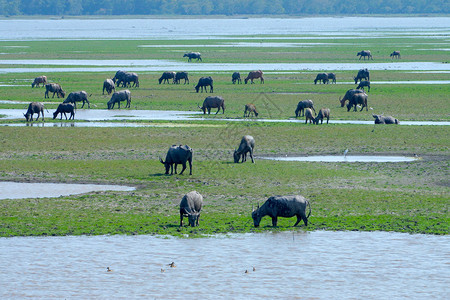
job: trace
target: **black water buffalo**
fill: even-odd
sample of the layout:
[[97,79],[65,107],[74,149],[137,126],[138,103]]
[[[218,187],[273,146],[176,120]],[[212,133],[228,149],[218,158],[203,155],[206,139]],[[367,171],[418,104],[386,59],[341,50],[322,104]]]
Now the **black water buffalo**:
[[254,104],[250,103],[245,105],[244,116],[245,117],[250,117],[251,113],[253,113],[256,118],[259,114],[256,109],[256,106]]
[[111,98],[107,103],[108,109],[113,109],[116,102],[117,104],[118,102],[118,107],[120,110],[120,102],[125,101],[126,99],[127,103],[125,107],[125,108],[129,108],[131,103],[131,94],[129,90],[124,90],[117,92],[113,93],[112,97]]
[[317,75],[314,81],[314,84],[316,84],[318,80],[319,84],[321,82],[323,82],[323,84],[327,84],[329,83],[328,74],[326,73],[321,73],[317,74]]
[[355,93],[350,99],[348,104],[347,105],[347,111],[350,111],[351,108],[354,107],[354,111],[356,111],[357,105],[361,105],[361,112],[366,106],[366,111],[368,111],[367,101],[368,97],[369,96],[365,93]]
[[41,83],[44,87],[47,82],[47,78],[44,74],[43,76],[36,77],[33,82],[31,86],[32,86],[32,88],[36,87],[34,86],[39,87]]
[[52,98],[54,98],[54,96],[56,93],[58,98],[63,98],[65,97],[65,93],[61,86],[59,84],[55,83],[50,83],[45,85],[46,89],[44,98],[49,98],[49,92],[52,92],[53,94]]
[[122,87],[126,87],[131,86],[132,82],[134,87],[139,87],[139,81],[138,76],[136,73],[132,73],[125,71],[118,70],[112,79],[115,84],[117,82],[116,86],[117,84],[118,88],[122,83]]
[[203,112],[205,115],[207,110],[209,115],[210,114],[211,108],[218,108],[218,109],[216,113],[217,115],[222,107],[223,113],[224,114],[225,109],[225,105],[223,97],[219,96],[210,96],[206,97],[203,103],[202,107],[198,106]]
[[184,195],[180,203],[179,209],[180,213],[180,227],[184,226],[183,225],[183,217],[188,217],[189,224],[192,228],[199,225],[200,212],[203,204],[203,196],[196,191],[192,191]]
[[[262,217],[269,215],[272,219],[272,226],[277,226],[277,217],[285,217],[289,218],[297,215],[297,220],[294,226],[297,226],[302,219],[306,227],[308,224],[308,219],[311,213],[311,207],[309,201],[302,196],[297,195],[295,196],[274,196],[269,198],[263,205],[252,212],[252,217],[255,227],[259,227]],[[309,212],[306,216],[306,209],[309,205]]]
[[193,149],[186,145],[182,146],[181,144],[180,146],[172,145],[169,149],[167,153],[165,161],[159,158],[161,163],[165,166],[165,175],[169,174],[169,168],[171,172],[170,175],[173,175],[174,163],[175,165],[175,174],[177,174],[177,165],[181,163],[183,167],[180,173],[181,176],[186,168],[186,162],[188,162],[190,170],[190,175],[192,175],[192,165]]
[[198,93],[200,88],[201,88],[201,92],[203,92],[203,88],[204,88],[206,93],[207,91],[207,87],[210,86],[210,93],[214,92],[213,91],[213,81],[212,77],[208,76],[210,77],[201,77],[198,82],[198,83],[195,87],[196,92]]
[[88,100],[88,96],[87,92],[83,91],[78,91],[80,92],[73,92],[69,94],[67,98],[62,102],[65,103],[73,103],[76,110],[76,102],[83,102],[81,109],[82,108],[83,108],[86,102],[88,104],[88,108],[90,108],[90,104]]
[[234,72],[232,75],[232,83],[235,84],[237,83],[240,84],[242,83],[241,76],[240,78],[240,73],[238,72]]
[[176,73],[174,72],[166,71],[168,72],[163,72],[162,76],[158,79],[159,84],[163,83],[165,84],[166,82],[169,83],[169,79],[172,79],[173,83],[175,81],[175,77]]
[[344,107],[346,101],[351,99],[352,98],[354,94],[360,93],[364,93],[364,91],[363,90],[353,89],[349,89],[346,93],[343,98],[339,98],[339,100],[342,108],[343,107]]
[[368,92],[370,92],[370,81],[364,80],[365,81],[360,81],[359,85],[355,88],[357,89],[361,89],[361,90],[365,91],[365,87],[369,88],[368,89]]
[[375,115],[374,113],[373,116],[375,119],[375,124],[399,124],[399,120],[391,116]]
[[303,113],[304,116],[304,109],[307,108],[311,108],[315,113],[314,105],[312,100],[303,100],[299,102],[295,111],[295,113],[296,117],[303,116],[299,114],[302,113]]
[[109,96],[112,92],[113,90],[115,93],[115,84],[113,80],[108,78],[108,79],[105,80],[103,84],[103,90],[102,94],[104,95],[105,89],[106,91]]
[[117,81],[117,85],[118,87],[120,83],[124,81],[123,80],[125,76],[126,72],[127,74],[128,72],[120,70],[118,71],[117,71],[115,75],[112,79],[115,84]]
[[332,83],[336,84],[336,77],[335,73],[327,73],[328,79],[331,80]]
[[246,85],[249,79],[250,80],[252,85],[255,82],[252,80],[260,78],[260,83],[264,83],[263,72],[260,70],[255,70],[257,71],[253,71],[249,72],[248,76],[247,76],[244,81]]
[[74,119],[75,112],[75,108],[73,104],[71,103],[62,103],[58,105],[57,109],[53,114],[53,119],[56,119],[57,115],[60,114],[61,114],[60,119],[61,121],[63,113],[67,121],[67,117],[66,113],[70,113],[69,121],[70,119]]
[[359,59],[364,58],[365,61],[366,57],[373,60],[373,58],[370,51],[368,50],[364,50],[359,52],[358,51],[357,56],[360,56]]
[[182,56],[184,57],[188,57],[188,62],[189,62],[193,59],[197,59],[197,61],[202,61],[201,54],[202,53],[196,52],[189,52],[191,53],[186,53]]
[[242,157],[242,163],[246,161],[247,153],[249,153],[252,161],[253,164],[254,162],[253,153],[255,145],[255,141],[253,137],[249,135],[245,135],[247,136],[243,136],[240,143],[239,148],[234,150],[233,157],[234,159],[234,163],[239,163],[239,161]]
[[358,72],[356,77],[354,77],[355,83],[356,84],[363,79],[366,80],[370,80],[370,73],[368,69],[366,68],[364,69],[360,69]]
[[42,103],[38,102],[31,102],[28,107],[27,111],[24,115],[26,119],[27,123],[29,121],[33,121],[33,114],[36,113],[37,113],[38,117],[37,115],[36,122],[39,118],[40,114],[42,114],[42,119],[44,122],[44,106]]
[[323,119],[326,118],[328,124],[330,116],[330,109],[326,108],[321,108],[323,109],[320,109],[318,114],[316,118],[314,120],[314,124],[319,124],[319,119],[321,122],[322,125],[323,123]]
[[308,120],[310,124],[313,123],[314,123],[315,117],[312,110],[309,108],[305,108],[304,117],[305,115],[305,124],[309,123],[308,122]]
[[390,55],[391,58],[396,58],[400,59],[401,58],[400,51],[393,51]]
[[172,83],[177,84],[179,84],[181,79],[184,79],[184,84],[188,83],[189,84],[188,72],[184,72],[185,71],[181,72],[177,72],[175,75],[174,82]]

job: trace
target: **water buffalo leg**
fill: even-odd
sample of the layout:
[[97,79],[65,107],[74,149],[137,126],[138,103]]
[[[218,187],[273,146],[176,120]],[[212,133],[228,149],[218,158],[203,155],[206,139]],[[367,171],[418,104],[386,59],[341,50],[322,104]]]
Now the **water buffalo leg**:
[[252,162],[252,163],[256,163],[254,161],[252,150],[249,152]]
[[192,175],[192,159],[189,159],[188,161],[190,169],[190,175]]
[[219,105],[218,111],[217,109],[216,116],[218,114],[221,108]]
[[183,225],[183,214],[184,213],[180,212],[180,227],[184,226]]
[[183,167],[181,172],[180,173],[181,176],[186,168],[186,163],[183,163],[182,165]]
[[277,217],[275,216],[273,217],[272,218],[272,226],[275,227],[277,226]]

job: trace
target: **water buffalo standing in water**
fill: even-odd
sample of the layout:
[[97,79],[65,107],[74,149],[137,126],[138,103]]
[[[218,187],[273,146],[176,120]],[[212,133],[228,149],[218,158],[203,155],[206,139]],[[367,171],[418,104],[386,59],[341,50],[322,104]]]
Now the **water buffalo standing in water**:
[[112,97],[111,98],[107,103],[108,109],[113,109],[116,102],[117,104],[118,102],[118,107],[120,110],[120,102],[125,101],[126,99],[127,103],[125,107],[125,108],[129,108],[131,103],[131,94],[129,90],[124,90],[117,92],[113,93]]
[[38,102],[31,102],[28,107],[27,111],[24,115],[26,119],[27,123],[29,121],[33,121],[33,114],[36,113],[37,113],[38,117],[37,115],[36,122],[39,118],[40,114],[42,114],[42,119],[44,122],[44,106],[42,103]]
[[365,81],[360,81],[359,85],[355,88],[357,89],[361,89],[361,90],[365,91],[365,87],[369,88],[368,89],[368,92],[370,92],[370,81],[364,80]]
[[189,52],[191,53],[186,53],[182,56],[184,57],[188,57],[188,62],[189,62],[193,59],[197,59],[197,61],[202,61],[201,54],[202,53],[196,52]]
[[363,90],[355,89],[349,89],[344,96],[344,97],[339,99],[342,108],[343,107],[344,107],[346,101],[351,99],[352,98],[354,94],[360,93],[364,93],[364,91]]
[[189,84],[188,72],[184,72],[184,71],[182,72],[176,72],[175,77],[173,83],[175,84],[179,84],[181,79],[184,79],[184,84],[188,83]]
[[319,119],[321,122],[322,125],[323,123],[323,119],[326,118],[328,124],[330,116],[330,109],[326,108],[321,108],[323,109],[320,109],[318,114],[316,118],[314,120],[314,124],[319,124]]
[[240,73],[238,72],[234,72],[232,75],[232,83],[234,84],[236,83],[241,84],[242,82],[240,75]]
[[219,96],[210,96],[206,97],[203,103],[202,107],[198,106],[203,112],[205,115],[207,110],[209,115],[210,114],[211,108],[218,108],[218,109],[216,113],[217,115],[222,107],[223,113],[224,114],[225,109],[225,105],[223,97]]
[[316,84],[318,80],[319,84],[321,82],[323,82],[323,84],[327,84],[329,83],[328,74],[326,73],[321,73],[317,74],[317,75],[314,81],[314,84]]
[[[256,106],[254,104],[250,103],[248,104],[246,104],[245,107],[244,113],[244,117],[250,117],[250,114],[253,113],[256,118],[259,114],[256,109]],[[248,112],[248,116],[247,114]]]
[[200,88],[201,88],[201,92],[203,92],[203,88],[204,88],[206,93],[207,91],[207,87],[210,86],[210,93],[214,92],[213,91],[213,81],[212,77],[208,76],[210,77],[201,77],[198,82],[198,83],[195,87],[196,92],[198,93]]
[[304,109],[307,108],[311,108],[315,113],[314,105],[312,100],[303,100],[299,102],[295,111],[295,113],[296,117],[303,116],[299,114],[302,113],[303,113],[304,116]]
[[32,86],[33,89],[36,85],[36,87],[40,87],[40,85],[41,83],[44,87],[47,82],[47,78],[44,74],[43,76],[36,77],[33,82],[31,86]]
[[327,74],[329,81],[330,79],[332,83],[336,84],[336,77],[335,73],[329,73]]
[[173,79],[171,80],[174,81],[176,73],[175,72],[171,72],[167,71],[169,72],[163,72],[162,76],[158,79],[159,84],[164,83],[165,85],[166,81],[169,85],[169,79]]
[[182,146],[181,144],[180,146],[172,145],[169,149],[167,153],[165,161],[159,158],[161,163],[165,166],[165,174],[168,175],[170,170],[171,171],[170,175],[173,175],[174,163],[175,165],[175,174],[177,174],[177,165],[181,163],[183,167],[180,173],[181,176],[186,168],[186,162],[188,162],[190,170],[190,175],[192,175],[192,165],[193,149],[186,145]]
[[367,102],[368,96],[366,93],[355,93],[350,99],[348,104],[347,105],[347,112],[348,110],[349,112],[353,105],[354,106],[354,110],[355,112],[358,104],[362,106],[360,111],[362,111],[365,106],[367,112],[368,110]]
[[75,112],[75,108],[73,104],[71,103],[62,103],[58,105],[57,109],[53,114],[53,119],[56,119],[57,115],[60,114],[61,114],[60,119],[61,121],[63,113],[67,121],[67,117],[66,113],[70,113],[69,121],[70,119],[74,119]]
[[103,90],[102,94],[104,95],[105,89],[106,91],[109,96],[112,92],[113,90],[115,93],[115,84],[113,80],[108,78],[108,79],[105,80],[103,84]]
[[184,226],[183,225],[183,217],[188,217],[189,224],[192,228],[199,225],[200,212],[203,204],[203,196],[199,193],[195,191],[192,191],[184,195],[180,203],[180,227]]
[[373,116],[375,119],[375,124],[399,124],[399,120],[391,116],[375,115],[374,113]]
[[393,51],[390,55],[391,58],[396,58],[400,59],[401,58],[400,51]]
[[59,84],[55,83],[50,83],[45,85],[46,89],[44,98],[49,98],[49,92],[52,92],[53,94],[52,98],[54,98],[55,93],[56,93],[58,98],[63,98],[65,97],[65,93],[61,86]]
[[260,78],[260,83],[264,83],[263,72],[260,70],[255,70],[257,71],[253,71],[249,72],[248,76],[247,76],[244,81],[246,85],[249,79],[250,80],[252,85],[255,82],[252,80]]
[[368,69],[366,68],[364,69],[360,69],[358,72],[356,77],[354,77],[355,83],[356,84],[363,79],[366,80],[370,80],[370,73]]
[[308,122],[308,120],[310,124],[314,122],[315,118],[315,117],[312,110],[310,108],[306,108],[304,113],[305,119],[305,124],[309,123]]
[[242,137],[240,144],[238,149],[235,149],[234,154],[233,152],[234,163],[239,163],[239,161],[242,157],[242,163],[246,161],[247,153],[249,153],[252,161],[252,163],[254,163],[253,152],[255,145],[255,141],[253,137],[249,135],[247,135]]
[[88,100],[88,96],[87,92],[83,91],[78,91],[80,92],[73,92],[69,94],[67,98],[62,102],[65,103],[73,103],[76,110],[76,102],[83,102],[81,109],[82,108],[83,108],[86,102],[88,104],[88,108],[90,108],[90,104]]
[[357,56],[360,56],[359,59],[364,58],[364,60],[365,60],[367,56],[368,60],[371,59],[373,60],[373,58],[370,51],[368,50],[364,50],[359,52],[358,51]]
[[[255,227],[259,227],[262,217],[269,215],[272,219],[272,226],[277,226],[277,217],[285,217],[289,218],[295,216],[298,218],[294,226],[297,226],[302,219],[306,227],[308,224],[308,219],[311,214],[311,207],[309,201],[302,196],[297,195],[295,196],[273,196],[268,199],[263,205],[252,212],[252,217]],[[309,212],[306,216],[306,209],[309,205]]]

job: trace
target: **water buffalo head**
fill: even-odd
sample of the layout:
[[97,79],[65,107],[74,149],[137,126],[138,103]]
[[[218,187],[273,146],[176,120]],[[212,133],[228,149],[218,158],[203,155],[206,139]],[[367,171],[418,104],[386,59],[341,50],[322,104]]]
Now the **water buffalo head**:
[[260,222],[262,218],[262,217],[259,211],[259,203],[258,206],[256,210],[253,210],[252,214],[252,218],[254,223],[254,227],[259,227]]
[[196,212],[188,214],[188,218],[190,226],[193,227],[194,227],[198,225],[198,221],[200,213],[199,212]]
[[340,96],[339,100],[342,108],[343,106],[344,108],[345,102],[346,101],[344,96],[343,100]]
[[239,155],[237,150],[235,149],[233,154],[234,162],[234,163],[238,163],[240,158],[240,155]]
[[25,117],[27,122],[28,122],[30,118],[30,114],[27,112],[28,113],[24,114]]
[[170,164],[166,162],[164,162],[161,158],[160,156],[159,158],[160,162],[165,166],[165,174],[168,175],[169,173],[170,168]]

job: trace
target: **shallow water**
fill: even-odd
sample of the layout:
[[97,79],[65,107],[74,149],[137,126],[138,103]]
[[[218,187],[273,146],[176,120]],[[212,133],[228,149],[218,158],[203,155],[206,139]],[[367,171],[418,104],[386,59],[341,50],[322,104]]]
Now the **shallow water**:
[[[448,299],[450,282],[450,236],[415,235],[383,232],[328,232],[324,231],[306,232],[293,232],[252,234],[238,234],[196,239],[167,238],[151,236],[116,236],[24,237],[0,238],[0,268],[1,298],[64,299],[108,299],[112,298],[179,299],[193,298],[204,299],[220,298],[225,299],[251,298],[288,299],[424,299]],[[175,262],[175,269],[168,266],[170,262]],[[108,266],[113,272],[106,272]]]
[[297,157],[293,156],[277,157],[257,157],[263,159],[281,161],[287,161],[310,162],[411,162],[420,158],[416,157],[392,156],[382,156],[360,155],[349,155],[345,156],[342,155],[338,156],[307,156]]
[[30,183],[18,182],[0,181],[0,199],[13,199],[36,198],[58,197],[63,196],[87,193],[97,191],[131,191],[136,189],[134,187],[115,185],[80,184],[50,183]]

